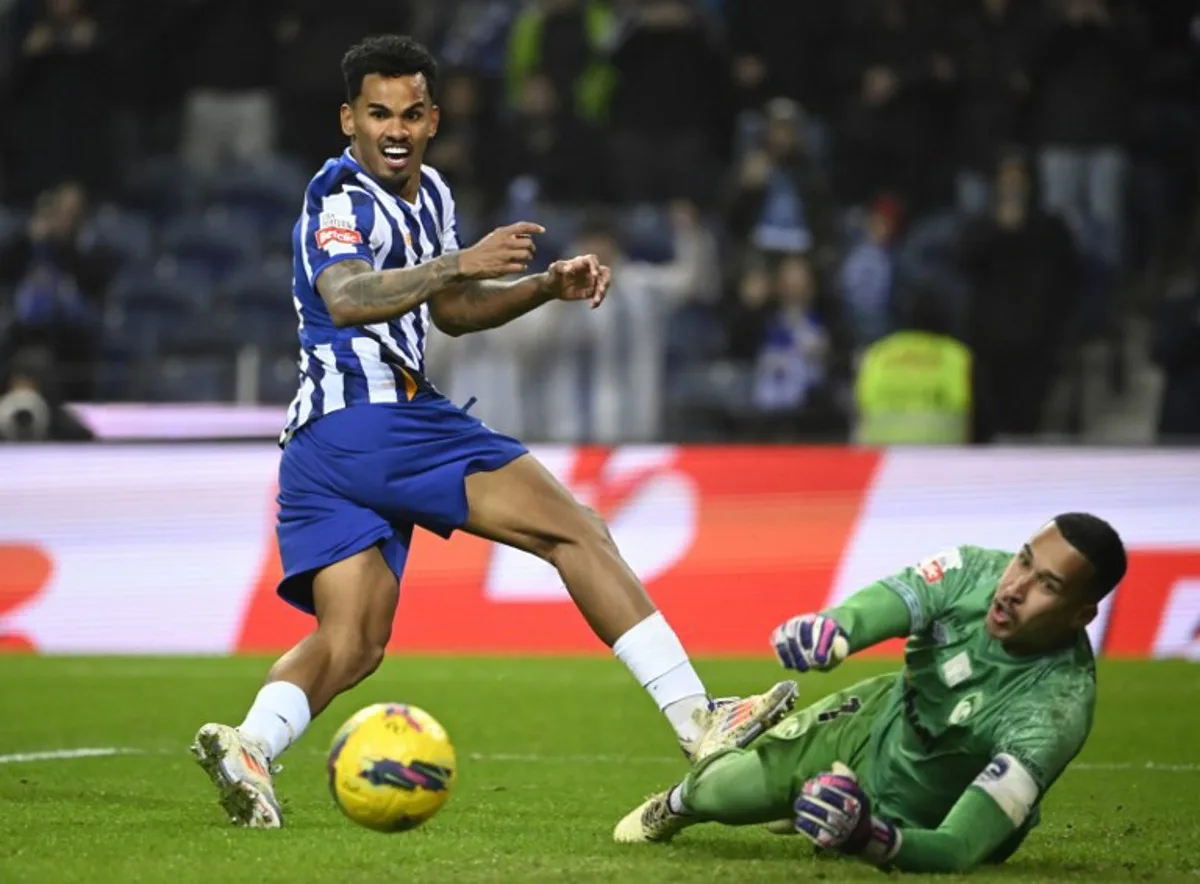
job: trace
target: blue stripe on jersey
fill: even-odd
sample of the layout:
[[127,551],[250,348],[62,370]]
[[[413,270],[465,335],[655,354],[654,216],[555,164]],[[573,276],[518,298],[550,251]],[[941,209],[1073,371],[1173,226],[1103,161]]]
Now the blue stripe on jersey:
[[[380,213],[390,226],[392,247],[390,252],[384,259],[381,269],[391,269],[407,267],[408,263],[404,234],[399,223],[392,213],[384,209]],[[397,342],[412,366],[419,368],[421,363],[418,346],[411,344],[402,327],[402,318],[387,322],[391,335]],[[390,349],[378,336],[372,335],[385,349]]]
[[[411,238],[411,245],[418,263],[422,262],[425,256],[425,251],[421,241],[421,222],[408,204],[398,200],[397,202],[405,219]],[[425,331],[423,318],[424,310],[419,308],[412,313],[413,328],[417,346],[417,352],[421,354],[419,361],[419,370],[424,374],[424,343]],[[431,243],[437,240],[431,237]]]
[[337,261],[359,258],[377,270],[406,267],[427,261],[444,253],[452,236],[453,197],[438,173],[429,167],[422,170],[419,205],[414,207],[391,195],[370,178],[348,151],[326,162],[306,187],[301,215],[293,229],[293,298],[298,313],[302,371],[299,389],[288,410],[287,424],[280,442],[305,423],[342,407],[372,403],[404,402],[404,368],[423,372],[429,308],[423,306],[405,317],[373,328],[336,328],[315,285],[322,271]]
[[[422,179],[421,189],[432,203],[436,211],[438,219],[438,229],[440,230],[445,218],[445,208],[437,186],[433,181],[431,174],[425,173]],[[440,255],[441,251],[441,236],[435,237],[431,236],[431,241],[438,243],[436,254]]]

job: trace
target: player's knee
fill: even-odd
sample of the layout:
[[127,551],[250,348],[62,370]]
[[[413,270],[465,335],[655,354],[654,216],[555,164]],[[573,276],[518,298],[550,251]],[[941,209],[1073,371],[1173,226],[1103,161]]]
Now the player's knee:
[[554,541],[547,546],[544,557],[557,567],[566,556],[578,551],[590,552],[616,550],[616,545],[603,518],[593,509],[580,505],[574,517],[568,522],[560,526]]
[[331,636],[331,646],[330,655],[332,667],[341,674],[343,680],[350,684],[355,684],[370,675],[378,669],[385,655],[387,642],[386,636],[370,634],[366,632],[354,631]]

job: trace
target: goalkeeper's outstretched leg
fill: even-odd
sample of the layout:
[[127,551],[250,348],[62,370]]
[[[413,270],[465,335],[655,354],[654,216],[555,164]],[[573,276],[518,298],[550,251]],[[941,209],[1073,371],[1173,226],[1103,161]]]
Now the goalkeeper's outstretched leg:
[[788,716],[744,749],[721,751],[698,763],[680,783],[647,799],[616,824],[614,840],[624,843],[667,842],[686,827],[705,821],[735,826],[780,823],[792,820],[793,802],[806,781],[841,761],[857,768],[864,763],[871,719],[892,685],[893,676],[887,675],[862,682]]

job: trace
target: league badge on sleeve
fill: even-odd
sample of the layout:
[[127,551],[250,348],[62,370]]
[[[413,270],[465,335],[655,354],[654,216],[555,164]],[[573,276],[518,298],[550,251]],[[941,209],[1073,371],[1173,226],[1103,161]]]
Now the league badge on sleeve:
[[362,236],[358,230],[354,217],[341,215],[331,212],[322,212],[319,217],[319,225],[315,235],[316,244],[318,248],[325,249],[332,243],[337,243],[345,245],[360,245],[363,241]]
[[916,569],[927,584],[935,584],[941,581],[947,571],[962,568],[963,564],[960,552],[956,547],[938,553],[919,562]]

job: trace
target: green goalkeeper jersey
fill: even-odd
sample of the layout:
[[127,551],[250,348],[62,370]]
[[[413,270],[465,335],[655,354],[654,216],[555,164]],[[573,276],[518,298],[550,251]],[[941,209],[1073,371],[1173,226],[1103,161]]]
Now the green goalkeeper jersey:
[[[963,546],[945,551],[884,580],[828,612],[848,631],[852,652],[889,636],[908,633],[904,668],[872,726],[864,772],[866,790],[875,803],[876,813],[903,826],[936,829],[959,799],[973,786],[989,794],[1014,823],[1017,844],[1036,819],[1037,803],[1084,744],[1091,729],[1095,694],[1094,660],[1087,634],[1081,630],[1074,646],[1044,655],[1021,657],[1010,655],[986,630],[985,617],[1011,553]],[[903,602],[903,609],[888,597],[890,591]]]

